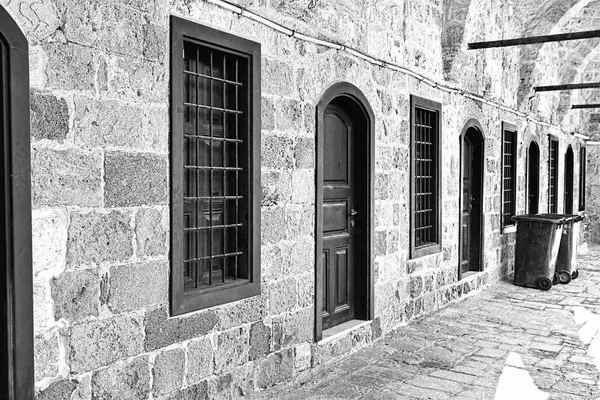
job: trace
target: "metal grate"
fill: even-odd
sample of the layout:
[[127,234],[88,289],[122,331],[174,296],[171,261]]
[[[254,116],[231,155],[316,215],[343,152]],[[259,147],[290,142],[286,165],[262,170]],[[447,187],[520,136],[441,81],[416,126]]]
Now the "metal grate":
[[436,225],[437,213],[437,143],[437,112],[415,107],[415,139],[414,143],[415,149],[414,199],[415,207],[414,225],[415,247],[422,246],[438,242]]
[[585,197],[586,175],[586,147],[581,147],[580,151],[579,170],[579,211],[585,211]]
[[558,180],[558,140],[550,139],[549,158],[549,213],[557,213]]
[[511,219],[516,213],[516,177],[517,143],[516,139],[517,135],[516,131],[504,130],[503,135],[503,175],[502,198],[503,202],[502,213],[502,225],[505,226],[513,225],[514,223]]
[[184,44],[184,167],[184,270],[185,290],[214,286],[248,278],[247,255],[240,246],[242,231],[245,227],[240,214],[247,199],[240,185],[244,180],[247,167],[244,163],[244,137],[245,127],[247,84],[247,60],[243,57],[186,40]]

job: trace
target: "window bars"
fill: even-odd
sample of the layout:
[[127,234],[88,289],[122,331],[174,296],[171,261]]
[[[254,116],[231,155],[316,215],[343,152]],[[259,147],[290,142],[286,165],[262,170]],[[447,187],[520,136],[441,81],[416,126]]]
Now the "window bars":
[[438,137],[437,126],[437,113],[433,111],[415,107],[414,144],[415,157],[414,162],[414,233],[415,247],[418,247],[438,242],[437,233],[437,162],[437,143]]
[[239,279],[248,279],[247,261],[244,248],[240,247],[240,230],[244,228],[240,216],[240,209],[244,208],[245,199],[241,186],[246,172],[244,162],[244,116],[248,111],[244,100],[247,89],[247,60],[243,57],[189,41],[184,41],[184,149],[183,153],[184,183],[184,278],[186,291],[219,285]]
[[502,226],[515,225],[511,218],[516,214],[516,198],[517,144],[517,134],[516,130],[508,129],[503,129],[503,140],[502,169]]

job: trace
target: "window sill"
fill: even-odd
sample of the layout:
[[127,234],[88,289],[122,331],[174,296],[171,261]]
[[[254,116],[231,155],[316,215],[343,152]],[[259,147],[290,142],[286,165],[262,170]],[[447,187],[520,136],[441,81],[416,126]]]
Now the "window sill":
[[322,334],[322,339],[318,343],[319,345],[327,343],[347,334],[348,333],[370,324],[373,321],[358,320],[354,319],[341,324],[323,331]]

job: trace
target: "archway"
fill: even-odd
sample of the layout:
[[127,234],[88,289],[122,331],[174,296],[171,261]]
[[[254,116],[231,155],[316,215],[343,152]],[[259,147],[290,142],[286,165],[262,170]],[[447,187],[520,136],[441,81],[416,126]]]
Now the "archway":
[[372,250],[374,191],[374,115],[364,94],[355,86],[346,82],[338,82],[326,90],[317,106],[316,199],[316,245],[315,340],[321,340],[324,330],[351,320],[369,320],[373,318],[373,289]]
[[481,124],[476,119],[471,119],[466,122],[460,137],[461,143],[461,166],[460,217],[459,246],[459,280],[467,273],[481,271],[483,266],[483,211],[484,159],[484,141]]

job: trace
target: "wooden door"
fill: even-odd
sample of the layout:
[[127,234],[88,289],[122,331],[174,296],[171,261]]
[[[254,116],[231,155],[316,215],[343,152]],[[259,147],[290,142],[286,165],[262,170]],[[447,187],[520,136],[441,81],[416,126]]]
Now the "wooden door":
[[565,154],[565,164],[564,187],[564,214],[573,214],[573,204],[574,176],[573,165],[574,161],[572,148],[569,146]]
[[539,211],[539,148],[535,142],[532,142],[529,147],[528,156],[528,213],[533,214],[537,214]]
[[354,159],[353,155],[354,127],[348,114],[339,105],[329,105],[324,112],[323,169],[323,251],[322,255],[323,269],[323,330],[354,318],[354,241],[357,210],[354,197]]
[[470,270],[471,250],[472,219],[471,215],[472,211],[473,189],[473,156],[474,148],[472,142],[468,135],[464,137],[463,146],[462,173],[462,193],[461,216],[461,264],[460,262],[461,274]]

